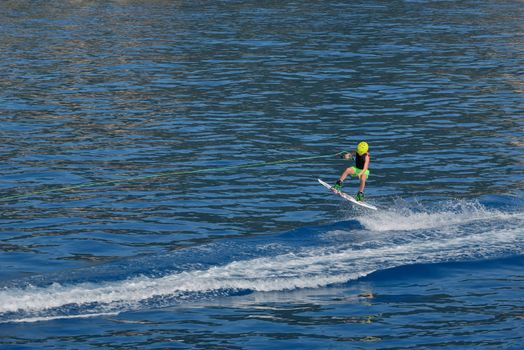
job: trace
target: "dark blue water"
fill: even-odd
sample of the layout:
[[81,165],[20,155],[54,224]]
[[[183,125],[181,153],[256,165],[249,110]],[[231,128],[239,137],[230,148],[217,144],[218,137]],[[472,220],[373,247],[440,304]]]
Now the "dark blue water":
[[[520,349],[524,332],[523,144],[524,108],[524,7],[520,1],[473,1],[181,2],[159,1],[5,1],[0,4],[0,339],[1,348],[151,348],[177,348],[484,349]],[[360,140],[369,141],[372,163],[365,199],[380,208],[376,213],[357,208],[324,190],[317,178],[333,183],[349,163],[334,156],[337,152],[353,149]],[[357,191],[357,182],[346,181],[344,188],[350,195]]]

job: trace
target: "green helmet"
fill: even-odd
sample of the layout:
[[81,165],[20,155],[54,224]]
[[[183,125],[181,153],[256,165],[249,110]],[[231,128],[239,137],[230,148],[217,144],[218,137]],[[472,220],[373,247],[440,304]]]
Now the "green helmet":
[[362,155],[368,152],[369,147],[367,143],[368,142],[361,141],[357,146],[356,152],[360,155]]

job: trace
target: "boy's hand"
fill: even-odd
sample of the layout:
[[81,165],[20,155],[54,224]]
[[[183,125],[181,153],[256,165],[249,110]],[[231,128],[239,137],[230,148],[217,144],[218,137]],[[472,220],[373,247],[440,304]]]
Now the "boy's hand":
[[339,158],[347,159],[345,160],[352,158],[352,154],[349,152],[345,152],[339,156],[341,157]]

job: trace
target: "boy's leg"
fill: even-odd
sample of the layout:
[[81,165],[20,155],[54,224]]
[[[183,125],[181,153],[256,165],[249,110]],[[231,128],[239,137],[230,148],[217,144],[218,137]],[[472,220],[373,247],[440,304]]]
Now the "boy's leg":
[[360,181],[359,192],[364,192],[367,176],[364,173],[360,178]]
[[343,181],[345,180],[348,175],[355,175],[355,171],[351,166],[344,171],[340,177],[340,180]]
[[[360,180],[359,191],[356,196],[355,199],[358,201],[363,201],[364,199],[364,191],[366,183],[366,181],[369,175],[369,170],[366,170],[366,172],[360,176]],[[358,172],[361,173],[363,172]]]

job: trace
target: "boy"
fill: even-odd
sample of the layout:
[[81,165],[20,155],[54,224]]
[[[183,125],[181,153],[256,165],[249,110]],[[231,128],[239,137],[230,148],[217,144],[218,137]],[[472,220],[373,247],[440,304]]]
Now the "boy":
[[359,191],[355,198],[358,201],[364,201],[364,190],[367,179],[369,175],[369,171],[370,155],[368,151],[369,147],[366,142],[362,141],[357,146],[355,154],[348,152],[341,156],[343,159],[355,158],[355,166],[350,167],[345,170],[341,175],[339,179],[333,187],[334,191],[340,191],[343,183],[343,182],[349,174],[353,177],[358,177],[360,181]]

